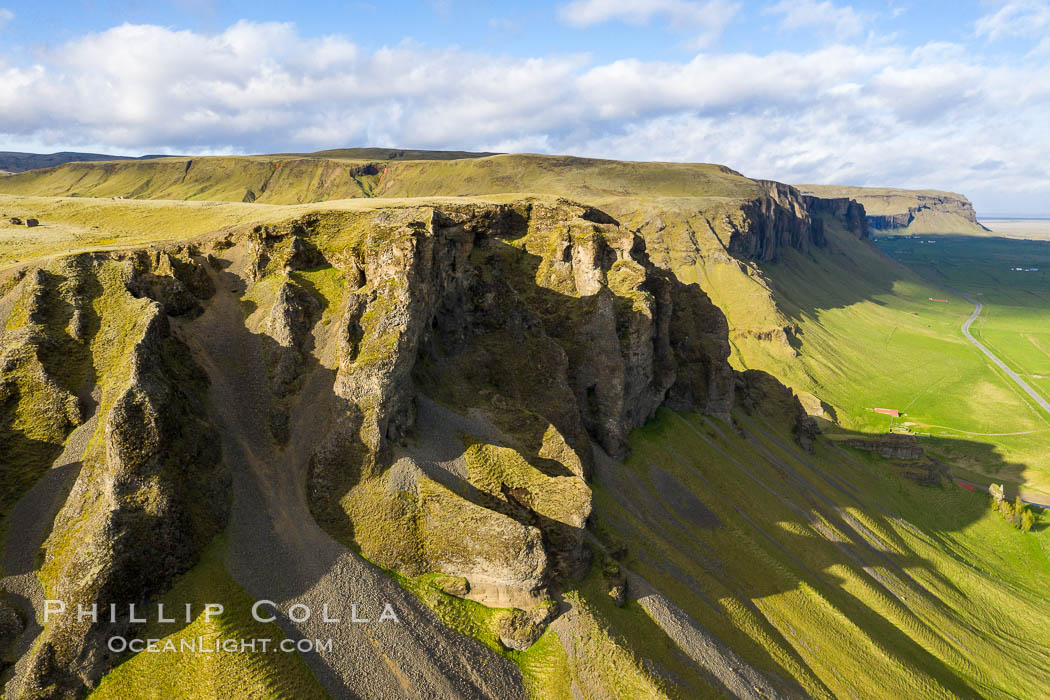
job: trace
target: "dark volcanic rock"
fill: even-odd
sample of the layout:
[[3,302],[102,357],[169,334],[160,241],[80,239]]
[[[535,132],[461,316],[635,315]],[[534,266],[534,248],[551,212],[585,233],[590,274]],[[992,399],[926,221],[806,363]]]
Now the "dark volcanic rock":
[[18,613],[0,594],[0,673],[6,668],[8,651],[18,636],[24,629],[23,623]]
[[737,257],[751,260],[772,261],[778,259],[781,248],[791,247],[804,252],[812,246],[822,247],[825,243],[822,222],[809,212],[804,197],[790,186],[770,181],[760,181],[767,189],[766,196],[744,203],[741,207],[743,218],[739,225],[730,220],[731,232],[727,248],[729,253]]
[[195,248],[179,246],[168,250],[152,251],[138,250],[126,259],[124,275],[126,288],[136,297],[146,297],[159,303],[166,314],[176,316],[199,312],[201,308],[200,302],[211,297],[215,292],[214,284],[206,271],[207,262]]
[[266,319],[262,330],[277,342],[268,349],[268,368],[271,390],[277,400],[271,408],[271,432],[277,441],[283,443],[288,439],[288,414],[287,399],[297,391],[305,362],[313,345],[312,329],[321,309],[320,304],[313,295],[290,279],[286,279],[276,293],[274,303]]
[[516,610],[503,613],[497,620],[496,631],[502,645],[507,648],[518,651],[525,651],[537,641],[544,631],[548,623],[555,615],[557,608],[553,602],[549,601],[537,606],[528,611]]
[[868,239],[870,235],[868,224],[869,220],[863,206],[855,200],[845,197],[825,198],[808,195],[802,196],[810,212],[817,214],[825,214],[838,219],[846,230],[861,239]]
[[770,374],[759,370],[748,370],[737,374],[737,397],[741,407],[749,414],[759,413],[789,427],[798,444],[808,450],[812,449],[814,441],[820,434],[819,428],[813,418],[808,414],[796,395],[791,390]]

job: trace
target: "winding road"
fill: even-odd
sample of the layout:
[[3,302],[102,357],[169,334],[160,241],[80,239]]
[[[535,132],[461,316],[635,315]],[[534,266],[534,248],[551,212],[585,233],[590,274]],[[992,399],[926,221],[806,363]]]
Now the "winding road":
[[953,290],[975,305],[975,309],[968,319],[962,324],[962,332],[967,339],[979,349],[1001,369],[1018,386],[1025,392],[1045,411],[1050,415],[1050,403],[1039,394],[1015,372],[1011,369],[990,350],[973,336],[970,331],[970,327],[978,317],[982,309],[982,303],[962,291]]

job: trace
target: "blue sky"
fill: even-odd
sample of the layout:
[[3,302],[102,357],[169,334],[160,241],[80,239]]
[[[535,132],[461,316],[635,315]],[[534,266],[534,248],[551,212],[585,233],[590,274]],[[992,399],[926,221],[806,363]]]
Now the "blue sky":
[[11,98],[0,102],[0,146],[2,150],[213,153],[300,151],[355,145],[569,153],[612,158],[722,162],[751,176],[793,181],[954,189],[970,196],[984,213],[1050,214],[1050,2],[1043,0],[959,3],[689,0],[569,0],[487,3],[461,1],[288,3],[210,1],[25,3],[0,0],[0,81]]

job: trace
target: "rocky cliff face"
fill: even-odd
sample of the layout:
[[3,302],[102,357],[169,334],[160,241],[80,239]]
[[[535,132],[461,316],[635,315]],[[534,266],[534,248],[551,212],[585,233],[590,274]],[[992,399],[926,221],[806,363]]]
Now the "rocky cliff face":
[[916,221],[932,213],[949,214],[975,226],[980,226],[971,202],[964,197],[945,194],[919,194],[915,195],[916,201],[903,207],[895,199],[894,195],[868,195],[873,199],[883,200],[874,206],[889,213],[874,214],[868,215],[868,224],[873,230],[889,230],[908,227]]
[[798,189],[806,195],[826,200],[852,199],[864,208],[868,226],[873,230],[890,231],[901,229],[919,233],[971,233],[987,231],[977,220],[972,204],[967,198],[960,194],[931,190],[911,190],[888,188],[856,187],[825,185],[797,185]]
[[863,205],[853,199],[846,197],[819,197],[807,195],[802,195],[808,210],[811,214],[823,214],[838,220],[845,229],[859,239],[866,239],[870,238],[869,229],[869,221]]
[[[35,393],[25,398],[68,406],[62,427],[67,432],[93,414],[99,427],[78,465],[80,473],[42,548],[41,578],[47,598],[64,601],[71,613],[49,623],[28,656],[20,697],[73,697],[83,695],[118,659],[106,650],[105,639],[130,627],[125,608],[114,628],[100,612],[97,623],[74,614],[78,605],[105,611],[113,600],[144,604],[194,563],[203,546],[223,528],[227,509],[225,479],[215,429],[208,423],[204,394],[206,381],[170,328],[166,308],[171,312],[189,312],[200,300],[192,295],[194,267],[200,264],[183,248],[164,252],[81,256],[63,259],[27,278],[23,296],[26,316],[4,335],[9,347],[29,349],[40,363],[45,386],[53,386],[51,393]],[[23,375],[4,373],[24,389],[33,383]],[[56,364],[46,348],[65,351],[63,361]]]
[[826,219],[833,219],[846,230],[859,238],[868,238],[868,233],[863,206],[847,198],[826,198],[804,195],[793,187],[772,181],[758,181],[764,190],[764,195],[729,208],[716,207],[705,214],[712,228],[723,241],[729,254],[739,259],[766,262],[777,260],[783,250],[790,248],[803,252],[816,248],[824,248],[827,243],[824,227]]
[[766,191],[765,196],[746,202],[740,207],[738,217],[728,217],[725,221],[729,230],[728,251],[731,255],[751,260],[766,261],[776,260],[781,250],[787,247],[802,251],[808,250],[811,246],[822,247],[826,242],[821,221],[810,212],[805,199],[795,190],[789,186],[770,181],[760,181]]
[[[379,564],[411,576],[433,570],[466,578],[473,597],[520,607],[542,600],[549,582],[575,573],[582,563],[583,528],[591,508],[588,485],[593,444],[616,457],[625,455],[627,434],[665,405],[728,417],[734,390],[725,319],[697,285],[684,285],[649,261],[643,239],[600,211],[579,205],[536,201],[510,205],[456,205],[385,210],[374,215],[349,238],[331,234],[332,224],[317,218],[250,235],[248,269],[260,281],[293,274],[300,267],[291,251],[309,249],[339,269],[347,284],[331,313],[335,361],[333,420],[311,459],[310,494],[318,520]],[[267,314],[268,333],[293,348],[301,319],[314,318],[286,279]],[[442,471],[434,452],[451,449],[459,466]],[[417,417],[423,394],[439,401],[421,425]],[[427,430],[431,421],[454,421],[465,415],[457,429]],[[285,360],[270,357],[279,374]]]

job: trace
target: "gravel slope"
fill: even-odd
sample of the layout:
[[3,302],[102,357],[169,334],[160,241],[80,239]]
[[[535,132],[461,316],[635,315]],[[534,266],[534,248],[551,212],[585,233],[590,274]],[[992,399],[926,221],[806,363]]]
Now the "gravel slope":
[[[289,637],[333,639],[333,651],[303,655],[320,681],[335,698],[396,698],[417,697],[524,698],[519,670],[510,662],[443,626],[429,610],[380,570],[336,542],[316,524],[309,511],[305,489],[308,456],[322,434],[334,372],[317,365],[304,380],[299,403],[291,418],[292,440],[284,450],[276,448],[267,431],[266,410],[269,401],[262,338],[246,329],[238,296],[244,285],[239,277],[228,272],[220,275],[218,294],[208,303],[205,314],[178,330],[211,380],[211,399],[223,437],[223,454],[233,474],[233,510],[228,531],[231,540],[225,563],[233,578],[255,598],[275,601],[283,611],[296,602],[308,605],[315,614],[305,623],[294,623],[284,617],[277,619]],[[401,622],[349,624],[351,602],[357,604],[360,616],[375,620],[386,602],[394,608]],[[341,625],[325,624],[319,619],[323,604],[343,612]]]

